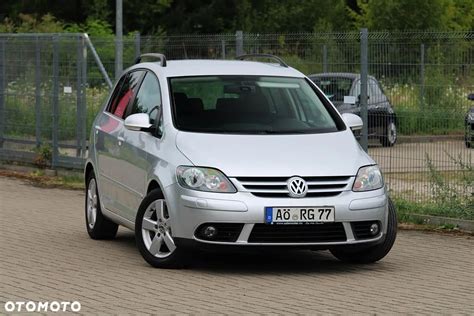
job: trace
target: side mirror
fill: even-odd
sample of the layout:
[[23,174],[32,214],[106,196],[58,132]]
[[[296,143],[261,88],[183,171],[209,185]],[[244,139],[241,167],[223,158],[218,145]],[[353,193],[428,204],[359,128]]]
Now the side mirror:
[[349,128],[354,131],[357,130],[361,130],[363,126],[363,122],[361,118],[358,116],[354,114],[348,113],[341,114],[344,121]]
[[474,101],[474,93],[472,93],[468,95],[468,100]]
[[125,120],[124,125],[128,130],[135,131],[145,131],[151,128],[153,124],[150,124],[150,119],[148,114],[144,113],[137,113],[135,114],[129,115]]

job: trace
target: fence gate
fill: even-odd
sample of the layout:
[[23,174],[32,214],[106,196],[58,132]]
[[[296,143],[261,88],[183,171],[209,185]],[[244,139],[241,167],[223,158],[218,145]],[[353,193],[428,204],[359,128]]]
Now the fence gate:
[[[93,119],[94,114],[86,105],[86,93],[88,65],[88,38],[82,34],[0,34],[0,160],[31,162],[41,165],[55,167],[81,168],[87,149],[87,128]],[[108,84],[103,78],[101,84],[108,91]]]

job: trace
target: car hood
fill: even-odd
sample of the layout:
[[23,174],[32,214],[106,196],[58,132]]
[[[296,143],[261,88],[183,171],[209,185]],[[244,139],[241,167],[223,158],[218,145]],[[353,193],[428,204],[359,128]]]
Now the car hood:
[[350,131],[331,133],[299,135],[252,135],[218,134],[179,132],[176,137],[177,148],[196,166],[211,167],[219,169],[229,177],[248,176],[348,176],[355,175],[360,167],[364,165],[374,164],[374,162],[361,148]]

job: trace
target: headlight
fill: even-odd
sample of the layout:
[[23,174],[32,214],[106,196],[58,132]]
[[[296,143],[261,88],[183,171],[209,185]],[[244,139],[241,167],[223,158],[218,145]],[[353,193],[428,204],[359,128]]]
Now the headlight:
[[474,112],[470,112],[467,117],[469,121],[474,121]]
[[357,175],[353,185],[353,189],[352,190],[357,192],[374,190],[382,188],[384,184],[382,175],[379,168],[374,165],[372,166],[368,166],[360,168]]
[[211,192],[234,193],[236,192],[236,189],[223,173],[215,169],[209,168],[198,167],[182,166],[178,166],[177,169],[177,176],[178,182],[181,186],[185,188],[194,190]]

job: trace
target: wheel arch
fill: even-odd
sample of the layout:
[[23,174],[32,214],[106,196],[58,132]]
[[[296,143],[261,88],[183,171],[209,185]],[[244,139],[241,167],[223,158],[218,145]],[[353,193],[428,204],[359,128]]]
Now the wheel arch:
[[[88,177],[91,172],[95,172],[94,166],[93,166],[92,162],[89,161],[88,163],[87,161],[84,170],[84,181],[86,182]],[[87,183],[86,184],[87,186]]]
[[389,118],[396,124],[398,123],[398,119],[396,114],[397,113],[394,112],[390,113]]
[[148,195],[151,191],[156,189],[160,190],[162,194],[164,194],[164,190],[163,190],[161,185],[158,180],[154,179],[151,179],[148,184],[147,187],[146,195]]

